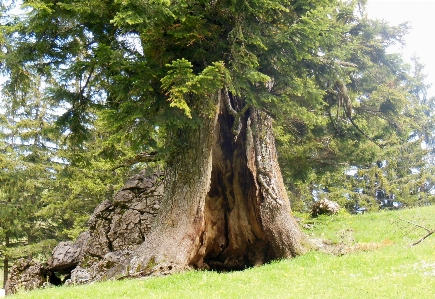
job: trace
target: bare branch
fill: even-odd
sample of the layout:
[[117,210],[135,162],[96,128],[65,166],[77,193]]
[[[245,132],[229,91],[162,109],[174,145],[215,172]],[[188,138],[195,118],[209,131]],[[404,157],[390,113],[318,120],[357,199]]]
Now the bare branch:
[[241,131],[242,127],[242,126],[239,113],[232,107],[229,95],[228,89],[226,87],[223,93],[224,93],[224,102],[225,106],[231,116],[232,115],[234,118],[234,123],[231,129],[231,133],[236,136],[233,138],[236,140]]
[[427,231],[427,232],[431,232],[431,230],[417,223],[404,219],[398,219],[400,220],[407,223],[423,229]]
[[412,244],[411,246],[414,246],[420,243],[430,236],[435,233],[435,229],[429,229],[426,227],[417,223],[404,219],[399,219],[399,220],[412,225],[416,227],[420,228],[428,232],[427,233],[427,234],[421,238],[417,241]]
[[431,231],[419,240],[416,242],[411,245],[414,246],[420,243],[434,233],[435,233],[435,230],[433,230]]

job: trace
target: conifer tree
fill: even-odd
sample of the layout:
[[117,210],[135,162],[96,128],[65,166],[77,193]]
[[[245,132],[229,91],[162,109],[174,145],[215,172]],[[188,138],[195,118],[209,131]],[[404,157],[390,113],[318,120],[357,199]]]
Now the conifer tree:
[[[40,258],[48,255],[59,240],[73,239],[86,228],[86,223],[95,206],[104,199],[111,198],[115,189],[121,185],[127,170],[117,172],[109,171],[118,160],[111,163],[102,137],[107,134],[100,130],[97,135],[96,127],[92,131],[92,137],[85,143],[79,145],[85,150],[77,154],[77,147],[68,146],[70,136],[54,129],[58,118],[59,111],[64,111],[65,107],[53,106],[50,91],[45,88],[46,84],[42,79],[31,81],[30,76],[37,76],[31,69],[11,70],[9,80],[3,85],[0,128],[2,145],[1,150],[2,169],[1,173],[0,202],[2,206],[0,227],[1,253],[4,261],[3,266],[6,278],[10,261],[22,257],[31,257]],[[16,71],[27,74],[29,80],[15,80]],[[106,158],[102,163],[102,157]]]
[[[0,124],[1,143],[0,202],[2,206],[0,227],[1,231],[2,254],[4,261],[4,270],[6,275],[8,268],[8,262],[12,259],[25,256],[29,257],[47,252],[54,243],[49,240],[55,238],[52,223],[44,219],[39,213],[42,206],[39,196],[50,186],[56,170],[55,165],[51,159],[54,154],[54,146],[48,133],[51,121],[50,116],[49,105],[44,99],[39,89],[41,81],[38,77],[33,81],[27,81],[28,85],[18,93],[12,92],[16,89],[15,80],[11,77],[6,83],[2,91],[1,119]],[[27,105],[21,105],[20,101],[25,101]]]

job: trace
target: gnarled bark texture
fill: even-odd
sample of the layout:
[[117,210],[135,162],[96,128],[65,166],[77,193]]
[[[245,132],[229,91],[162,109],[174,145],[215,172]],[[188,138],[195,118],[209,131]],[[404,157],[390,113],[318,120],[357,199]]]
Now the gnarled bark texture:
[[[215,96],[216,112],[214,117],[203,119],[200,126],[187,128],[174,137],[181,140],[180,147],[167,167],[165,177],[165,190],[160,210],[153,227],[142,245],[138,247],[133,255],[109,271],[105,277],[134,276],[177,272],[187,268],[212,269],[220,270],[231,269],[241,269],[276,259],[294,256],[301,253],[303,236],[291,214],[290,204],[284,187],[277,159],[271,118],[259,110],[251,108],[240,115],[241,129],[237,137],[230,131],[237,117],[230,113],[224,104],[222,94]],[[242,104],[233,98],[231,105],[236,108]]]

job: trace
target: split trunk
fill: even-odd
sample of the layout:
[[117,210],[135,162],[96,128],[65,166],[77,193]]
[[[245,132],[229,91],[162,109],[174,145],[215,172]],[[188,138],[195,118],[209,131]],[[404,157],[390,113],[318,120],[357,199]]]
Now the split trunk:
[[[228,110],[240,110],[241,104],[237,98],[231,98],[231,108],[224,104],[225,91],[221,91],[213,99],[216,106],[215,114],[209,118],[203,118],[200,125],[180,130],[174,138],[181,141],[166,169],[164,199],[154,226],[144,242],[128,260],[109,271],[109,277],[120,276],[148,275],[152,273],[172,273],[188,268],[223,270],[235,270],[261,264],[276,259],[292,257],[303,252],[303,236],[292,214],[277,159],[271,117],[253,107],[236,116]],[[241,127],[236,136],[232,129],[235,121],[240,121]]]

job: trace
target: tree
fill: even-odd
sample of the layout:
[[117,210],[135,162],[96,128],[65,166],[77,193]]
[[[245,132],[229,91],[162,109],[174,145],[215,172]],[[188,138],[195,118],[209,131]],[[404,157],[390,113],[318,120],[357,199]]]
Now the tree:
[[[293,217],[278,163],[272,126],[272,115],[279,123],[288,113],[298,133],[308,129],[318,132],[327,125],[340,142],[351,136],[347,144],[356,145],[362,138],[374,143],[386,143],[402,134],[376,109],[369,109],[374,90],[369,88],[365,97],[356,98],[354,84],[359,77],[366,78],[365,65],[375,65],[385,54],[385,41],[390,42],[396,38],[395,34],[377,41],[384,31],[372,32],[362,18],[354,14],[358,1],[183,1],[107,2],[98,0],[55,2],[43,0],[22,2],[27,13],[20,18],[3,20],[2,35],[12,46],[3,49],[2,60],[8,70],[15,65],[25,65],[49,78],[52,99],[70,104],[57,122],[68,136],[69,146],[78,146],[87,140],[94,118],[100,117],[115,130],[111,140],[128,139],[130,147],[143,157],[155,158],[165,162],[165,195],[155,226],[137,251],[123,263],[113,268],[107,276],[138,274],[151,270],[172,272],[189,267],[208,269],[239,269],[277,259],[295,256],[305,251],[306,240]],[[382,126],[367,133],[368,122],[375,120]],[[393,102],[399,111],[406,101]],[[354,102],[365,102],[359,110]],[[370,38],[374,39],[373,44],[363,44]],[[385,67],[394,78],[394,69]]]
[[114,165],[107,161],[101,162],[101,156],[106,156],[101,135],[105,135],[102,130],[98,131],[99,138],[93,130],[93,137],[81,145],[88,150],[81,153],[79,160],[71,149],[66,149],[64,137],[53,129],[60,107],[53,107],[41,79],[30,80],[36,74],[24,68],[12,71],[11,75],[22,72],[29,80],[17,79],[12,76],[3,84],[0,109],[0,145],[1,168],[0,175],[0,203],[1,207],[0,236],[0,253],[3,259],[4,279],[5,285],[10,262],[22,257],[29,258],[46,259],[58,241],[77,237],[86,227],[86,222],[97,204],[107,198],[111,198],[115,189],[119,188],[126,171],[110,172]]
[[[334,45],[331,49],[346,49],[336,55],[336,65],[326,69],[324,63],[328,54],[323,55],[314,65],[319,83],[326,92],[325,105],[320,109],[302,113],[294,108],[283,108],[287,113],[278,115],[276,130],[280,162],[286,184],[295,195],[292,203],[298,210],[305,211],[314,199],[313,192],[328,190],[324,195],[351,208],[359,199],[367,208],[369,204],[378,209],[375,193],[379,186],[363,186],[360,179],[355,180],[346,175],[350,167],[360,169],[359,178],[365,170],[373,175],[379,161],[390,160],[401,161],[402,170],[407,170],[406,175],[401,174],[400,179],[406,181],[411,168],[427,167],[424,151],[420,146],[422,139],[421,129],[426,128],[430,131],[433,126],[429,115],[430,109],[426,98],[421,65],[416,65],[415,71],[411,71],[409,65],[405,64],[397,54],[386,54],[382,49],[394,42],[401,42],[401,38],[407,29],[406,24],[391,28],[385,23],[365,18],[356,19],[351,13],[347,17],[352,26],[347,27],[345,35],[350,44]],[[346,87],[350,102],[336,99],[339,88],[336,84],[338,77],[343,82],[347,82]],[[413,157],[402,155],[405,148]],[[393,162],[386,167],[395,167]],[[370,184],[379,183],[371,179]],[[346,106],[352,108],[346,111]],[[359,192],[362,187],[364,193]]]
[[[39,194],[48,188],[56,169],[55,164],[50,160],[53,156],[48,130],[50,125],[49,103],[43,101],[41,94],[38,89],[40,83],[38,79],[28,85],[27,89],[21,91],[19,95],[9,91],[14,90],[14,81],[11,77],[2,88],[2,97],[0,127],[0,134],[1,144],[0,151],[1,163],[0,180],[1,184],[0,191],[1,218],[0,225],[0,252],[3,257],[4,281],[6,283],[9,262],[19,257],[37,257],[47,251],[55,242],[52,226],[49,221],[45,221],[39,212],[43,205],[38,199]],[[18,103],[24,100],[28,103],[23,107]]]
[[110,143],[110,133],[99,125],[97,121],[94,125],[91,135],[82,145],[84,150],[77,152],[77,148],[70,148],[64,144],[68,142],[62,134],[59,148],[57,152],[56,159],[60,165],[55,174],[52,182],[48,188],[38,195],[42,207],[39,211],[40,215],[56,225],[56,237],[61,240],[77,238],[80,234],[88,228],[87,221],[97,205],[107,199],[112,199],[114,192],[120,189],[126,178],[139,171],[150,166],[139,163],[131,167],[122,167],[125,164],[119,161],[128,161],[134,158],[130,148],[122,143]]

